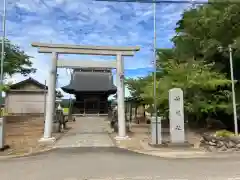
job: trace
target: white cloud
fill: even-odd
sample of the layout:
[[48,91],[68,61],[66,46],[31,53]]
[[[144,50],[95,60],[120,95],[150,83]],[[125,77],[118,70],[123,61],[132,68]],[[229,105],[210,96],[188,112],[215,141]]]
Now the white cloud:
[[[51,59],[50,55],[39,54],[35,48],[31,47],[31,42],[36,41],[50,43],[80,44],[89,45],[124,45],[129,46],[137,45],[141,47],[141,51],[137,53],[135,57],[131,58],[125,58],[125,68],[129,69],[146,68],[151,67],[153,42],[153,21],[152,11],[153,9],[151,4],[103,2],[98,2],[91,0],[12,0],[8,0],[7,11],[7,25],[6,23],[7,36],[12,42],[19,45],[28,55],[32,56],[33,66],[39,70],[32,77],[43,83],[47,78],[48,70]],[[173,29],[176,22],[187,5],[165,5],[157,5],[157,37],[159,47],[165,47],[170,45],[169,39],[171,38],[174,32]],[[59,72],[59,86],[67,85],[70,77],[63,68]],[[79,59],[84,56],[67,55],[67,59]],[[21,80],[25,78],[15,74],[14,79]],[[104,57],[95,57],[91,56],[86,59],[92,58],[95,59],[101,59]],[[2,2],[0,2],[0,10],[2,13]],[[105,57],[103,59],[111,59]]]

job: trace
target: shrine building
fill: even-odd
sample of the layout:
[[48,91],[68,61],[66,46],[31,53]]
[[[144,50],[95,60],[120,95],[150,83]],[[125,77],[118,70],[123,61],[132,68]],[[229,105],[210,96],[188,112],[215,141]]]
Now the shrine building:
[[111,69],[101,68],[84,68],[80,69],[76,69],[73,71],[69,85],[62,87],[62,90],[67,93],[75,95],[75,100],[72,105],[72,114],[77,114],[81,115],[94,114],[102,115],[108,113],[108,97],[113,94],[117,93],[117,89],[113,82],[113,77]]

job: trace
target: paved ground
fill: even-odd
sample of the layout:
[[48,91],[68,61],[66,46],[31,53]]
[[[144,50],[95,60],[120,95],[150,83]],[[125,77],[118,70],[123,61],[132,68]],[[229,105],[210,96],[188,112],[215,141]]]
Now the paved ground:
[[56,149],[36,156],[4,160],[0,160],[0,179],[3,180],[111,180],[148,180],[152,179],[159,180],[187,180],[215,180],[240,179],[240,155],[222,158],[200,159],[167,159],[151,156],[136,153],[115,147],[107,132],[108,130],[108,123],[102,118],[81,117],[76,119],[75,127],[64,136],[56,145]]
[[[58,140],[54,147],[55,148],[79,147],[113,147],[114,145],[112,140],[114,137],[110,137],[108,132],[111,131],[108,121],[106,121],[106,117],[76,117],[76,121],[73,125],[71,130],[66,133],[60,140]],[[134,138],[131,138],[124,141],[117,141],[116,144],[118,147],[122,147],[130,150],[129,145],[131,146],[137,143],[140,147],[137,150],[143,153],[163,157],[173,157],[173,158],[181,156],[191,157],[195,157],[204,156],[203,152],[198,152],[191,150],[180,150],[169,152],[172,148],[169,148],[165,151],[161,151],[154,149],[150,149],[144,148],[143,144],[141,143],[140,139],[137,139],[137,142],[133,142]],[[134,148],[131,150],[136,150]]]
[[108,133],[109,128],[109,124],[105,121],[105,117],[76,117],[76,121],[74,124],[72,129],[57,142],[55,146],[56,148],[71,147],[110,147],[114,146],[114,144],[110,137]]
[[162,180],[181,180],[185,179],[194,180],[215,180],[240,179],[240,158],[232,157],[221,159],[175,159],[170,160],[151,156],[137,154],[135,153],[113,147],[106,148],[69,148],[57,149],[51,152],[31,157],[0,161],[0,180],[111,180],[147,180],[151,179]]
[[[111,130],[108,121],[106,121],[106,117],[76,117],[76,122],[73,123],[72,129],[65,134],[60,140],[58,140],[54,147],[55,148],[83,147],[114,147],[115,145],[112,140],[115,136],[110,137],[108,132],[112,131]],[[228,154],[214,154],[188,148],[182,149],[163,148],[159,149],[154,148],[144,147],[147,143],[141,143],[140,139],[136,140],[138,145],[142,147],[138,149],[134,148],[128,148],[135,144],[134,139],[131,138],[126,140],[121,141],[117,141],[116,144],[119,147],[127,149],[131,149],[138,152],[145,154],[157,156],[161,157],[174,158],[190,158],[207,157],[211,157],[228,156]]]

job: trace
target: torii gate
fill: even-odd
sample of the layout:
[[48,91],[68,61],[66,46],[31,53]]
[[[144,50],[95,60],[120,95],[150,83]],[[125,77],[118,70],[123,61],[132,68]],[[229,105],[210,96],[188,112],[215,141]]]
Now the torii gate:
[[[99,67],[104,68],[116,68],[117,72],[116,78],[117,88],[118,117],[118,135],[115,139],[121,140],[127,138],[126,131],[125,111],[124,102],[124,67],[123,56],[134,56],[135,52],[141,49],[138,47],[123,47],[101,46],[92,46],[74,45],[58,44],[36,43],[32,43],[32,47],[37,47],[39,53],[52,53],[52,58],[49,75],[47,100],[46,107],[46,114],[45,121],[44,134],[40,141],[44,143],[56,141],[52,134],[52,128],[54,109],[56,82],[57,67],[64,68],[77,68],[86,67],[95,68]],[[68,54],[97,55],[112,56],[116,56],[116,61],[91,61],[93,60],[75,61],[58,59],[58,54]]]

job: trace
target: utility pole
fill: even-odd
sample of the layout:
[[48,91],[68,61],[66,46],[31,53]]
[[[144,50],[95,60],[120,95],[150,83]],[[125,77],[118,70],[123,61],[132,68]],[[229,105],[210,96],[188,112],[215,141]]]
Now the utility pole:
[[158,137],[158,123],[157,106],[156,89],[156,75],[157,67],[156,62],[157,64],[156,59],[156,4],[154,0],[153,5],[153,27],[154,25],[153,30],[154,30],[153,35],[153,56],[154,72],[153,93],[154,110],[155,115],[156,131],[156,143],[157,145],[159,140]]
[[5,54],[5,47],[6,25],[6,0],[3,0],[3,7],[2,24],[2,34],[3,32],[2,41],[1,54],[1,58],[0,79],[0,85],[2,89],[0,91],[0,101],[1,106],[0,119],[0,149],[3,150],[6,148],[5,143],[5,124],[4,113],[4,109],[2,105],[3,105],[3,89],[4,81],[3,83],[4,78],[4,74],[3,69]]
[[[0,72],[0,85],[2,89],[1,90],[0,95],[1,107],[2,109],[3,101],[3,95],[4,75],[3,69],[5,56],[5,45],[6,29],[6,0],[3,0],[3,6],[2,23],[2,30],[3,36],[2,34],[1,53],[1,60],[0,67],[1,65]],[[1,117],[3,116],[3,112],[1,109]]]
[[[235,135],[238,135],[238,121],[237,116],[236,101],[235,88],[234,77],[233,60],[233,55],[232,53],[233,49],[231,43],[229,46],[228,44],[228,48],[227,50],[229,54],[229,60],[230,68],[231,82],[232,98],[233,113],[234,123],[234,129]],[[224,49],[221,45],[219,48],[218,46],[218,50],[221,52],[225,50]]]
[[233,62],[232,49],[232,45],[229,45],[228,47],[229,51],[229,55],[230,67],[231,78],[232,92],[232,103],[233,107],[234,123],[234,129],[235,135],[238,135],[238,123],[237,116],[236,103],[235,88],[234,80],[233,67]]

